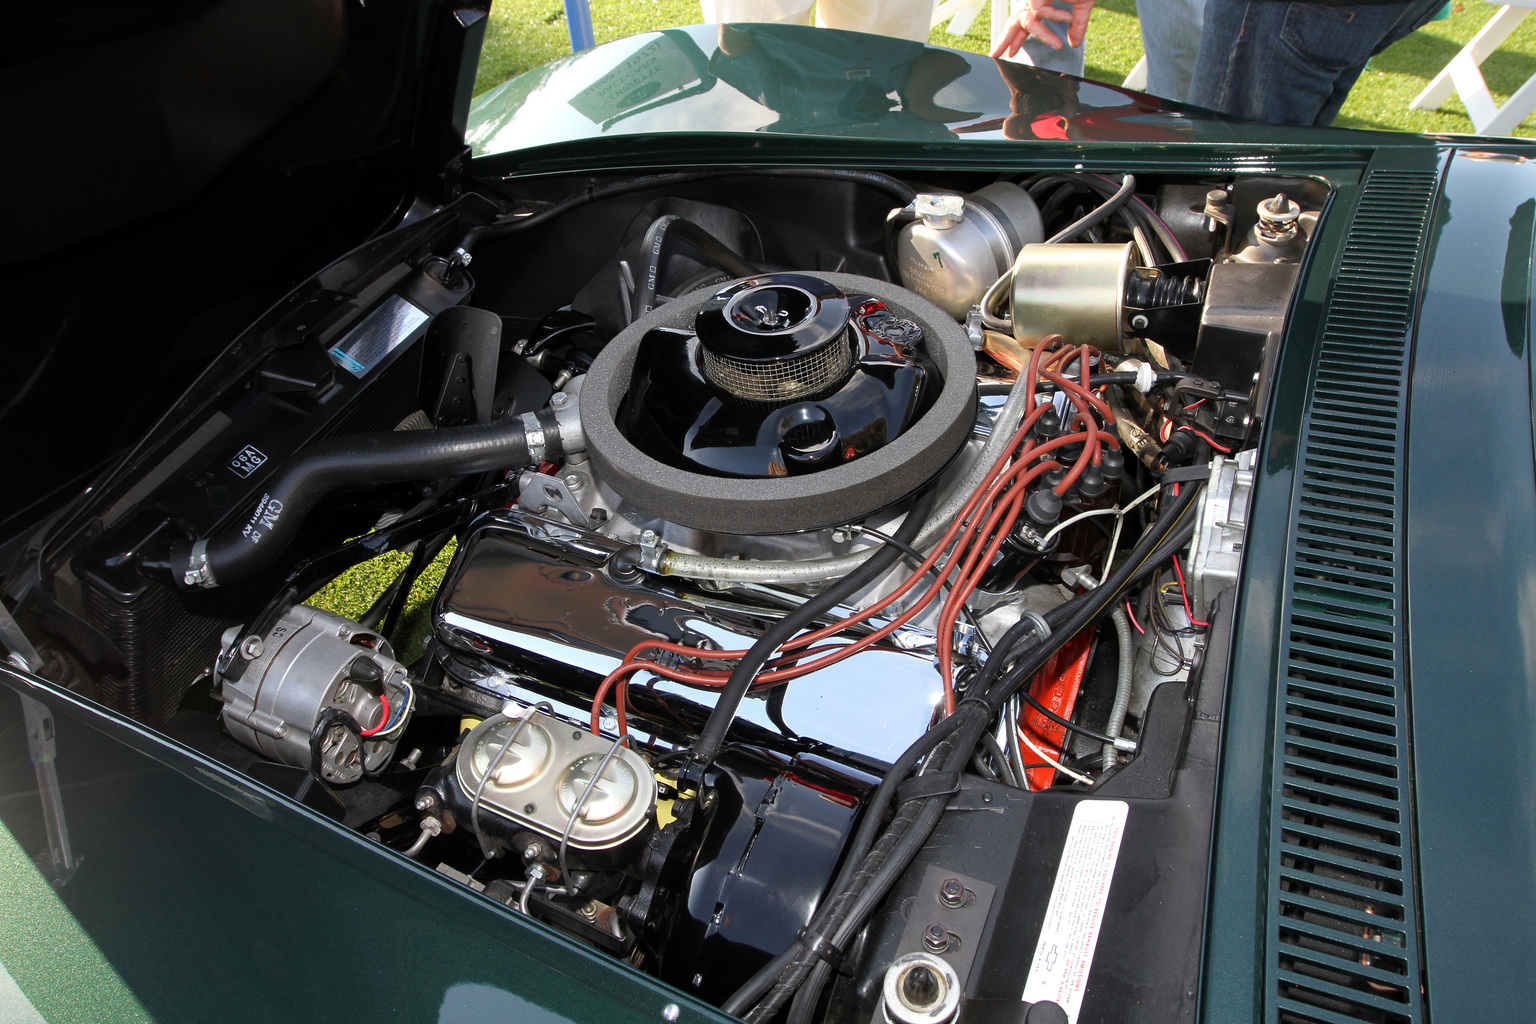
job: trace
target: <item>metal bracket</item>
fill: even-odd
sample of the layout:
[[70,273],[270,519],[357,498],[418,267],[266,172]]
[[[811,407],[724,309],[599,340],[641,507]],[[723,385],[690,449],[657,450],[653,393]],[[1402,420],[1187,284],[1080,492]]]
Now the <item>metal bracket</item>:
[[[36,775],[45,829],[49,846],[48,853],[39,857],[38,862],[55,886],[61,886],[72,876],[80,862],[71,849],[55,762],[56,750],[54,718],[46,706],[24,694],[18,693],[22,707],[30,757]],[[35,675],[42,672],[43,660],[8,610],[0,602],[0,638],[9,653],[9,660],[18,667]]]
[[[996,892],[995,885],[938,865],[930,865],[926,870],[916,896],[903,901],[901,911],[907,922],[891,959],[906,953],[923,952],[944,958],[959,976],[963,988],[979,951]],[[884,1014],[877,1009],[874,1020],[883,1024]]]
[[571,524],[583,529],[589,528],[589,519],[562,478],[536,473],[528,473],[520,480],[519,507],[535,513],[551,508],[561,513]]

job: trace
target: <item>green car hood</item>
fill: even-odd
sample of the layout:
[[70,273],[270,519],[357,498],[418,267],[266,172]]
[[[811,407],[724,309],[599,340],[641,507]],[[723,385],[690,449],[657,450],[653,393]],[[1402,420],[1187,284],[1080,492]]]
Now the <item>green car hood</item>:
[[894,38],[797,26],[753,24],[693,26],[634,36],[558,60],[513,79],[478,97],[471,108],[466,136],[476,158],[581,140],[676,133],[797,136],[902,142],[925,147],[980,143],[1127,142],[1145,145],[1214,142],[1254,144],[1269,148],[1300,144],[1380,144],[1382,134],[1250,125],[1136,92],[974,54]]

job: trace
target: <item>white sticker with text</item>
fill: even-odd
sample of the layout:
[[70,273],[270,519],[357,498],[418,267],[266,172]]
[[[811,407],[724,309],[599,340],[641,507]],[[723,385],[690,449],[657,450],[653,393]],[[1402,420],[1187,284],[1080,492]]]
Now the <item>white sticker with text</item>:
[[1070,1024],[1076,1024],[1083,1000],[1128,814],[1128,804],[1122,801],[1085,800],[1076,805],[1022,999],[1029,1002],[1053,1001],[1065,1010]]

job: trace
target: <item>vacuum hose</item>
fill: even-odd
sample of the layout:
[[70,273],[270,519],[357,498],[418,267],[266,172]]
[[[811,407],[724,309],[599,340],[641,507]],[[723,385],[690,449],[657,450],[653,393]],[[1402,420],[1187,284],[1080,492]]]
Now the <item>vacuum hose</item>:
[[169,580],[186,587],[219,587],[246,580],[271,563],[296,536],[308,515],[323,498],[345,487],[409,482],[520,466],[564,454],[554,411],[547,410],[463,427],[371,433],[332,438],[313,444],[286,462],[247,518],[206,539],[176,541],[162,557],[146,557],[139,564],[145,575]]

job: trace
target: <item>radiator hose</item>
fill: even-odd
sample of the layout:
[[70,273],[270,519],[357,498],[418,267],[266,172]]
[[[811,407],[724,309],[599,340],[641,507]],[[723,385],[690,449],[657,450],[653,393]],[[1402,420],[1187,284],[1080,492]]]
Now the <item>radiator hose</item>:
[[469,426],[359,434],[327,439],[308,446],[285,463],[247,518],[203,539],[174,541],[163,555],[143,557],[138,566],[145,575],[172,581],[184,587],[217,587],[245,581],[273,562],[297,534],[308,516],[323,498],[346,487],[409,482],[516,467],[564,454],[556,413],[546,410]]

